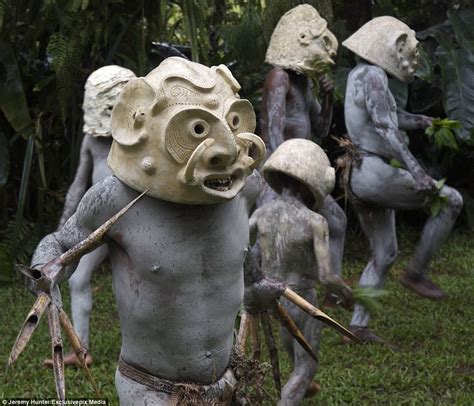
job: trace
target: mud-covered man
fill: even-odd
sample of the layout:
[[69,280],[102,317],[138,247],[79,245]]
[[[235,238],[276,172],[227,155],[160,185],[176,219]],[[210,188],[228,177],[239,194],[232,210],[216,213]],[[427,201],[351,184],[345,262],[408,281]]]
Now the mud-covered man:
[[[316,210],[322,206],[326,197],[333,189],[335,181],[334,171],[324,151],[314,142],[303,139],[294,139],[283,142],[268,159],[263,167],[263,174],[268,183],[278,194],[276,198],[260,207],[253,213],[250,222],[251,241],[258,235],[262,254],[261,263],[263,273],[284,283],[315,306],[318,304],[315,287],[317,281],[346,300],[348,304],[352,302],[352,293],[349,287],[332,271],[330,261],[329,236],[327,222]],[[315,395],[319,386],[312,381],[318,365],[291,336],[285,329],[280,329],[282,341],[293,365],[293,369],[282,391],[279,405],[299,405],[305,396]],[[317,354],[320,342],[322,324],[285,299],[283,304],[312,348],[313,352]]]
[[[249,102],[238,97],[239,84],[224,65],[210,68],[178,58],[169,58],[145,77],[132,80],[125,86],[113,111],[111,120],[113,141],[108,162],[114,174],[95,185],[86,193],[75,213],[60,230],[42,240],[33,258],[34,267],[47,263],[78,242],[145,190],[147,194],[114,225],[108,234],[109,255],[111,260],[113,284],[120,320],[122,340],[119,365],[116,374],[116,387],[122,405],[158,405],[179,404],[191,396],[194,402],[230,404],[237,382],[228,364],[232,354],[234,321],[244,295],[243,263],[249,240],[248,215],[260,188],[259,176],[250,174],[264,156],[264,144],[253,132],[255,128],[255,114]],[[271,304],[284,288],[263,278],[253,282],[246,277],[246,293],[255,291],[262,306]],[[55,265],[51,262],[43,271],[50,274]],[[67,278],[73,269],[67,269],[61,280]]]
[[[311,5],[299,5],[282,16],[272,35],[266,56],[266,62],[275,67],[267,74],[264,85],[261,118],[260,122],[262,137],[267,146],[267,155],[270,155],[283,141],[294,138],[302,138],[310,140],[314,137],[321,139],[328,135],[332,118],[332,99],[333,83],[325,76],[318,78],[323,95],[322,106],[314,95],[313,80],[323,71],[334,64],[333,59],[336,54],[338,43],[336,38],[327,27],[327,23]],[[328,221],[332,268],[337,275],[341,275],[346,225],[346,217],[344,212],[329,194],[318,212]],[[266,184],[259,200],[259,205],[275,199],[275,194]]]
[[[81,145],[80,160],[74,179],[68,190],[62,215],[60,220],[58,229],[62,228],[67,220],[74,214],[82,198],[90,186],[111,175],[111,171],[107,164],[107,159],[112,141],[110,126],[111,113],[121,89],[130,80],[136,78],[133,72],[120,66],[110,65],[101,68],[91,73],[86,81],[83,106],[84,116],[84,138]],[[86,362],[89,366],[93,361],[89,344],[89,325],[92,306],[92,295],[91,278],[93,273],[108,256],[108,249],[106,244],[81,258],[74,275],[68,280],[71,294],[71,306],[73,323],[81,341],[87,350]],[[78,361],[73,351],[64,357],[65,364],[78,365]],[[45,360],[45,365],[52,366],[52,359]]]
[[[437,216],[430,217],[424,227],[419,245],[401,280],[404,285],[425,298],[440,299],[445,296],[443,291],[428,278],[428,264],[448,236],[462,207],[462,197],[457,191],[446,185],[438,192],[434,181],[425,171],[410,151],[400,130],[424,129],[430,126],[433,119],[422,115],[414,115],[397,109],[395,100],[388,86],[388,75],[407,83],[412,81],[418,64],[417,40],[414,32],[407,25],[392,17],[385,16],[372,19],[345,41],[343,45],[360,57],[361,61],[351,72],[348,77],[345,101],[345,120],[349,136],[355,147],[355,153],[349,187],[354,198],[354,207],[357,212],[362,227],[369,239],[373,255],[360,278],[360,286],[382,287],[385,278],[397,255],[397,245],[395,225],[395,210],[408,210],[428,207],[438,193],[447,200]],[[367,328],[370,314],[361,306],[356,304],[350,328],[361,340],[372,342],[381,340]],[[391,159],[398,161],[403,168],[396,168],[390,164]]]

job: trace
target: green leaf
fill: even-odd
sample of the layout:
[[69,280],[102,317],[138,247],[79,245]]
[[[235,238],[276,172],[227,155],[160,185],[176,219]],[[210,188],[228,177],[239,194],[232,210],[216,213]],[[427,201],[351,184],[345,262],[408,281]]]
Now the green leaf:
[[31,125],[31,119],[23,87],[23,83],[16,59],[12,48],[10,44],[0,40],[0,107],[8,121],[15,131],[20,132],[24,130]]
[[429,56],[422,45],[418,45],[419,55],[419,64],[416,71],[416,74],[420,79],[432,84],[434,80],[434,68]]
[[451,46],[449,47],[441,45],[437,49],[436,54],[438,58],[442,74],[443,102],[446,115],[451,118],[460,121],[464,129],[456,130],[457,136],[464,140],[470,138],[469,132],[474,126],[474,80],[472,80],[474,73],[474,53],[462,48],[457,49]]
[[378,289],[371,287],[358,287],[353,289],[352,289],[354,300],[363,306],[370,313],[374,313],[381,310],[382,306],[379,299],[388,294],[387,290]]
[[8,141],[4,133],[0,133],[0,188],[6,184],[8,178],[10,165],[9,164],[9,154]]
[[451,10],[448,11],[448,17],[451,24],[455,32],[456,38],[460,46],[474,53],[474,32],[473,28],[474,22],[474,9],[472,8],[468,9],[464,9],[458,12]]
[[444,178],[442,179],[437,181],[435,185],[438,190],[441,190],[443,187],[446,181],[446,178]]
[[403,168],[402,164],[397,160],[395,159],[391,159],[390,162],[389,162],[392,167],[396,168],[400,169],[398,168]]
[[436,198],[435,198],[432,203],[430,207],[430,209],[432,217],[436,217],[441,209],[441,203],[440,199]]

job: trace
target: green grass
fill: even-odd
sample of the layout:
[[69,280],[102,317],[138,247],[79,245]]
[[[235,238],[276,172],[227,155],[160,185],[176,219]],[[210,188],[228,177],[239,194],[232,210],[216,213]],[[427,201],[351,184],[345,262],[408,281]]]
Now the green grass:
[[[406,229],[399,236],[400,255],[384,287],[391,293],[382,299],[382,310],[371,320],[371,326],[375,332],[390,342],[390,346],[375,345],[367,346],[343,345],[337,333],[329,329],[324,329],[320,355],[320,368],[315,378],[322,385],[322,391],[314,398],[305,401],[304,405],[470,405],[474,404],[474,310],[473,306],[474,288],[474,237],[469,231],[459,230],[454,233],[432,265],[432,278],[448,292],[449,298],[441,303],[422,299],[404,289],[397,281],[415,247],[417,234]],[[114,386],[114,373],[119,351],[120,336],[109,272],[101,271],[94,278],[94,306],[91,324],[91,341],[95,362],[92,371],[104,397],[113,405],[118,404]],[[42,360],[50,355],[46,318],[15,365],[9,369],[0,369],[0,399],[11,397],[38,398],[55,398],[53,371],[41,367]],[[1,327],[0,364],[5,365],[12,345],[27,313],[33,302],[33,296],[27,292],[21,282],[0,289]],[[363,235],[352,235],[348,236],[344,274],[354,285],[368,257],[367,243]],[[69,398],[86,398],[95,396],[80,371],[68,368],[66,372],[67,393]],[[345,325],[350,322],[350,313],[342,309],[327,312]],[[283,378],[288,376],[290,369],[286,355],[280,350]],[[273,397],[275,392],[269,378],[265,388]],[[69,308],[67,289],[62,287],[65,305]],[[275,404],[274,399],[267,404]]]

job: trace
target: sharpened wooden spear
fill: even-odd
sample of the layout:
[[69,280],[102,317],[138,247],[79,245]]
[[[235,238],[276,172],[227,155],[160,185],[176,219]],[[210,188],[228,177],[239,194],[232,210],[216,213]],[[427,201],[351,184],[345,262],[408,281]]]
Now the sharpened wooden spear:
[[278,302],[276,309],[276,314],[278,318],[281,323],[287,330],[290,334],[302,347],[316,362],[318,362],[318,358],[305,338],[303,334],[299,329],[296,324],[292,319],[282,304]]
[[39,323],[39,321],[47,308],[51,301],[50,297],[45,293],[38,294],[38,296],[32,308],[28,314],[24,323],[17,337],[9,357],[7,365],[10,366],[16,361],[26,346]]
[[98,397],[102,396],[101,395],[88,367],[86,361],[87,350],[82,343],[71,322],[69,318],[64,310],[60,308],[59,314],[60,322],[63,329],[69,342],[75,353],[80,365],[83,370],[87,380],[89,381],[95,392]]
[[[82,345],[68,317],[60,316],[62,309],[59,289],[56,283],[59,274],[64,272],[65,267],[76,262],[85,254],[94,249],[102,243],[104,237],[111,227],[142,197],[147,193],[148,189],[131,202],[82,241],[58,257],[49,262],[40,269],[34,269],[21,265],[17,265],[17,269],[27,277],[31,284],[31,291],[38,296],[19,333],[9,357],[8,365],[14,363],[26,346],[38,324],[41,316],[47,308],[52,350],[53,366],[57,395],[59,400],[64,404],[65,396],[65,387],[63,345],[61,335],[61,324],[62,324],[79,360],[85,362],[82,352]],[[98,394],[97,388],[89,370],[84,368],[86,377],[92,384]]]
[[260,313],[260,318],[265,337],[265,339],[269,353],[273,376],[278,397],[282,396],[281,395],[281,377],[279,364],[278,351],[272,331],[270,318],[267,312]]
[[283,292],[283,296],[300,308],[313,317],[330,326],[339,332],[352,340],[362,345],[362,341],[340,324],[327,315],[300,296],[292,290],[287,287]]

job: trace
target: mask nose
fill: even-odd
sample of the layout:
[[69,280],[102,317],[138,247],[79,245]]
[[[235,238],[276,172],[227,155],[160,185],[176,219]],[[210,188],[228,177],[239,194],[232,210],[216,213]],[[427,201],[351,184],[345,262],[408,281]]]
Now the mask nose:
[[228,148],[221,145],[216,145],[210,147],[204,152],[203,157],[205,164],[208,168],[218,169],[225,168],[232,165],[236,161],[237,157],[237,148]]

